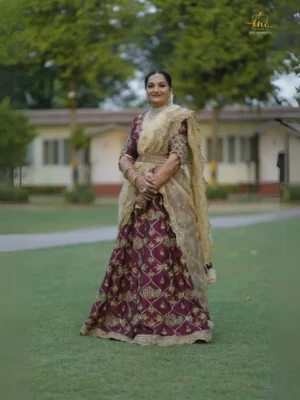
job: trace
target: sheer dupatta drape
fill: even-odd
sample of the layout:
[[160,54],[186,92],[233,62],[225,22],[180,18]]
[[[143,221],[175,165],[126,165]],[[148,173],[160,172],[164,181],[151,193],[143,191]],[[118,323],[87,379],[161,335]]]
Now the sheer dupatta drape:
[[[177,243],[182,252],[196,291],[204,308],[207,309],[207,298],[206,294],[207,282],[207,276],[205,270],[205,264],[210,264],[213,245],[210,235],[210,225],[208,217],[208,209],[205,191],[207,185],[203,175],[204,167],[204,160],[201,149],[201,134],[193,111],[175,105],[165,108],[154,120],[148,121],[142,114],[135,127],[138,131],[138,141],[137,145],[138,155],[143,156],[142,160],[138,158],[135,163],[135,168],[143,174],[153,168],[158,169],[161,165],[151,160],[150,156],[167,156],[170,141],[178,132],[183,121],[187,120],[188,132],[188,163],[176,173],[158,190],[163,195],[164,206],[170,217],[170,222],[176,237]],[[119,202],[119,223],[122,227],[127,223],[134,208],[134,201],[138,193],[126,180],[121,192]],[[146,160],[149,155],[149,161]]]

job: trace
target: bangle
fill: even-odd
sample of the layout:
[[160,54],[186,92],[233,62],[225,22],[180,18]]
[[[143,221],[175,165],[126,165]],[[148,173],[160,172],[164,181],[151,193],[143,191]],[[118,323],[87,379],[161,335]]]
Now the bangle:
[[124,175],[126,175],[126,172],[130,169],[132,168],[133,169],[135,168],[131,165],[126,167],[125,168],[123,172]]
[[131,167],[132,171],[129,175],[129,176],[132,175],[137,172],[134,168],[135,167]]
[[130,176],[129,180],[132,186],[135,186],[135,182],[136,180],[140,175],[136,172]]
[[131,166],[128,166],[124,169],[123,174],[124,178],[127,179],[127,174],[126,176],[127,172],[131,169],[135,169],[134,168],[131,164]]
[[130,172],[127,177],[128,180],[131,181],[131,177],[136,175],[137,173],[134,169],[133,172]]

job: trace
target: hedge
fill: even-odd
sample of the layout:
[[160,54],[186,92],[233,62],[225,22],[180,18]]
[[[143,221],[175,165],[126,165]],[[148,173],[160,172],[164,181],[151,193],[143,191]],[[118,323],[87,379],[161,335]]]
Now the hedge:
[[95,197],[95,193],[91,186],[81,185],[74,189],[68,190],[66,190],[64,194],[65,200],[66,202],[71,203],[86,204],[91,203],[94,201]]
[[227,188],[224,186],[217,186],[213,187],[209,186],[206,191],[206,193],[207,199],[211,200],[222,199],[224,200],[228,198],[228,196],[231,192],[229,188]]
[[26,186],[26,189],[30,192],[28,193],[37,195],[40,194],[40,195],[45,194],[61,194],[64,192],[65,188],[61,186]]
[[27,189],[26,188],[12,187],[6,187],[0,186],[0,202],[12,202],[23,203],[27,203],[29,199],[29,193]]
[[293,186],[291,185],[285,189],[285,194],[284,196],[285,200],[290,201],[300,201],[300,186]]

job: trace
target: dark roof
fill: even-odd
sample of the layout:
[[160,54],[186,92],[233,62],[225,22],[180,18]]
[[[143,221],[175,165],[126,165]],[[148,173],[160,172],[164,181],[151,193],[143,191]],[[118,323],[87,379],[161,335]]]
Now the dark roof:
[[289,120],[284,120],[284,121],[280,118],[276,118],[271,120],[263,122],[260,124],[256,126],[255,130],[256,132],[260,132],[264,130],[266,128],[271,126],[272,127],[276,126],[280,128],[287,133],[293,136],[300,138],[300,124]]
[[[256,109],[258,108],[242,106],[238,108],[228,107],[219,112],[219,119],[223,121],[265,121],[271,119],[282,118],[292,120],[296,120],[300,118],[300,114],[299,107],[265,107],[260,110]],[[134,117],[144,110],[140,109],[128,109],[113,111],[109,111],[98,109],[77,109],[77,123],[81,125],[103,125],[107,124],[130,125]],[[25,110],[26,114],[28,114],[30,122],[35,125],[68,125],[69,121],[69,109],[53,109],[51,110]],[[211,121],[212,117],[212,110],[206,109],[196,113],[197,121]]]

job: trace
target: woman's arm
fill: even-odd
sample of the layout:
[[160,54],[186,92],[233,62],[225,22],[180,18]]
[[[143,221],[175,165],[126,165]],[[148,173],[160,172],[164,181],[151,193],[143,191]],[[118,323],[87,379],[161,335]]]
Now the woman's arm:
[[180,169],[180,165],[181,165],[179,156],[177,154],[171,153],[167,160],[160,169],[151,176],[151,175],[147,176],[146,178],[148,186],[149,189],[153,192],[157,191],[166,181]]
[[147,200],[151,200],[151,197],[142,191],[145,188],[146,184],[145,178],[138,173],[134,167],[135,161],[138,157],[137,144],[138,140],[137,123],[137,119],[141,116],[139,116],[134,119],[132,124],[130,133],[127,138],[119,158],[119,169],[123,174],[124,178],[130,181],[130,183],[138,189],[138,191],[143,193],[137,196],[136,203],[143,206],[143,210],[145,211],[147,207]]

